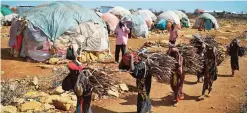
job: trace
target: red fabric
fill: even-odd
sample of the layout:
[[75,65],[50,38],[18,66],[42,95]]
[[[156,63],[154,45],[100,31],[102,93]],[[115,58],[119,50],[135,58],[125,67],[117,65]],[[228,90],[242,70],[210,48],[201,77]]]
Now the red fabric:
[[80,64],[79,66],[77,65],[73,62],[72,62],[68,65],[69,69],[73,70],[77,70],[81,71],[83,68]]
[[19,50],[21,49],[22,40],[23,36],[22,34],[21,34],[17,36],[17,42],[16,49]]
[[80,104],[80,111],[83,112],[83,99],[81,99]]
[[131,52],[131,53],[127,53],[123,56],[122,60],[125,65],[129,66],[130,64],[131,55],[130,57],[131,54],[134,56],[134,62],[138,62],[139,60],[137,53],[138,52]]

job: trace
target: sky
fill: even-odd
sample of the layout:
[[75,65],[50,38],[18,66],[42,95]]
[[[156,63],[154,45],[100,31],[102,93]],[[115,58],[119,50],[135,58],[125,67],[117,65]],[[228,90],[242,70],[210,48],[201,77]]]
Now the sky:
[[[222,10],[230,12],[237,12],[239,13],[243,11],[247,13],[247,1],[101,1],[97,0],[99,1],[73,1],[83,6],[84,7],[90,8],[94,8],[102,6],[121,6],[127,9],[138,9],[136,8],[148,9],[152,8],[152,9],[157,11],[176,10],[182,9],[185,10],[187,12],[194,12],[194,11],[196,8],[213,11],[222,11]],[[51,2],[49,1],[12,1],[2,0],[1,3],[3,4],[7,4],[11,6],[26,5],[36,6],[39,5]]]

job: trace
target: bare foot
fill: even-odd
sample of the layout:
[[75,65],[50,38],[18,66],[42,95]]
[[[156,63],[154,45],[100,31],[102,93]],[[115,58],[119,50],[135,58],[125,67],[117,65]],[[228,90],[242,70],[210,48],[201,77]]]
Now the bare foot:
[[198,101],[204,100],[204,95],[203,95],[199,97],[198,96]]

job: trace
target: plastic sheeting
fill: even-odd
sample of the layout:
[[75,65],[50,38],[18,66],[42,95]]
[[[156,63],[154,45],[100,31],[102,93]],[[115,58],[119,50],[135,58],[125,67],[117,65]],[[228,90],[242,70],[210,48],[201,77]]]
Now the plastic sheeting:
[[121,17],[126,15],[130,15],[132,13],[130,11],[120,6],[117,6],[108,11],[108,13],[111,13],[117,16],[121,16]]
[[[176,13],[181,21],[183,19],[187,20],[187,23],[186,24],[190,26],[190,22],[188,16],[184,13],[181,11],[174,11],[175,15]],[[186,25],[185,27],[187,27]]]
[[156,21],[157,18],[154,13],[153,13],[149,10],[139,10],[135,12],[132,14],[137,14],[151,19],[151,21]]
[[104,51],[109,50],[109,44],[108,33],[106,29],[98,24],[91,22],[84,22],[86,23],[81,23],[80,25],[75,27],[75,28],[68,30],[71,31],[76,34],[72,37],[72,44],[74,49],[77,50],[76,48],[81,48],[81,51],[85,50],[86,51]]
[[13,12],[10,8],[2,6],[1,8],[1,12],[3,15],[4,16],[8,15],[13,14]]
[[15,18],[19,15],[14,13],[12,14],[6,15],[3,20],[3,21],[7,21],[11,22],[13,18]]
[[167,21],[164,19],[160,19],[156,24],[156,28],[160,29],[161,30],[165,30],[167,25]]
[[35,7],[29,6],[17,6],[16,10],[17,14],[22,14]]
[[162,19],[169,20],[176,24],[180,25],[180,20],[178,16],[172,11],[167,11],[165,12],[164,12],[157,17],[160,19]]
[[96,23],[99,23],[102,27],[106,27],[106,26],[103,20],[93,11],[89,9],[81,7],[81,6],[75,3],[66,1],[61,1],[59,2],[53,2],[49,4],[35,7],[28,11],[20,15],[20,16],[24,17],[28,20],[34,25],[39,28],[48,36],[51,41],[53,41],[66,31],[69,29],[74,27],[82,23],[90,20]]
[[103,14],[101,18],[106,22],[109,24],[110,28],[111,31],[115,31],[116,27],[119,22],[119,19],[114,15],[110,13],[106,13],[104,14]]
[[194,27],[195,28],[199,28],[200,27],[200,23],[203,19],[207,19],[211,20],[213,24],[214,24],[216,29],[220,28],[219,27],[218,23],[215,17],[214,17],[210,14],[208,13],[204,13],[198,17],[195,22]]
[[133,36],[136,37],[142,37],[147,38],[148,36],[148,27],[146,23],[146,22],[142,16],[138,15],[127,15],[121,18],[121,22],[129,24],[127,25],[129,28],[133,28],[132,29],[131,31]]
[[104,13],[98,12],[95,13],[101,17],[103,14]]

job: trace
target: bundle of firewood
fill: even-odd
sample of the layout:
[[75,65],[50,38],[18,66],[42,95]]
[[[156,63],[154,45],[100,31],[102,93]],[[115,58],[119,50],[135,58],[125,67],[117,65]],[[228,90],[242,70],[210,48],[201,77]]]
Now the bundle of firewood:
[[148,68],[148,73],[153,75],[158,78],[159,81],[162,82],[168,83],[170,80],[170,76],[172,75],[172,71],[175,67],[175,63],[176,63],[175,59],[171,57],[166,54],[161,52],[156,53],[152,53],[148,52],[150,53],[145,53],[145,55],[142,55],[140,56],[144,58]]
[[202,46],[202,42],[203,43],[207,46],[205,47],[215,47],[216,49],[217,65],[220,65],[223,61],[225,57],[226,52],[221,48],[223,47],[220,47],[220,43],[217,42],[214,37],[210,35],[202,36],[199,35],[198,37],[194,36],[190,41],[190,45],[195,46],[193,47],[198,46]]
[[202,70],[203,66],[203,59],[200,55],[196,53],[197,51],[198,50],[194,47],[186,44],[180,44],[178,45],[177,46],[177,47],[179,51],[179,52],[183,58],[183,60],[184,72],[192,74],[196,74],[194,73],[199,72]]

